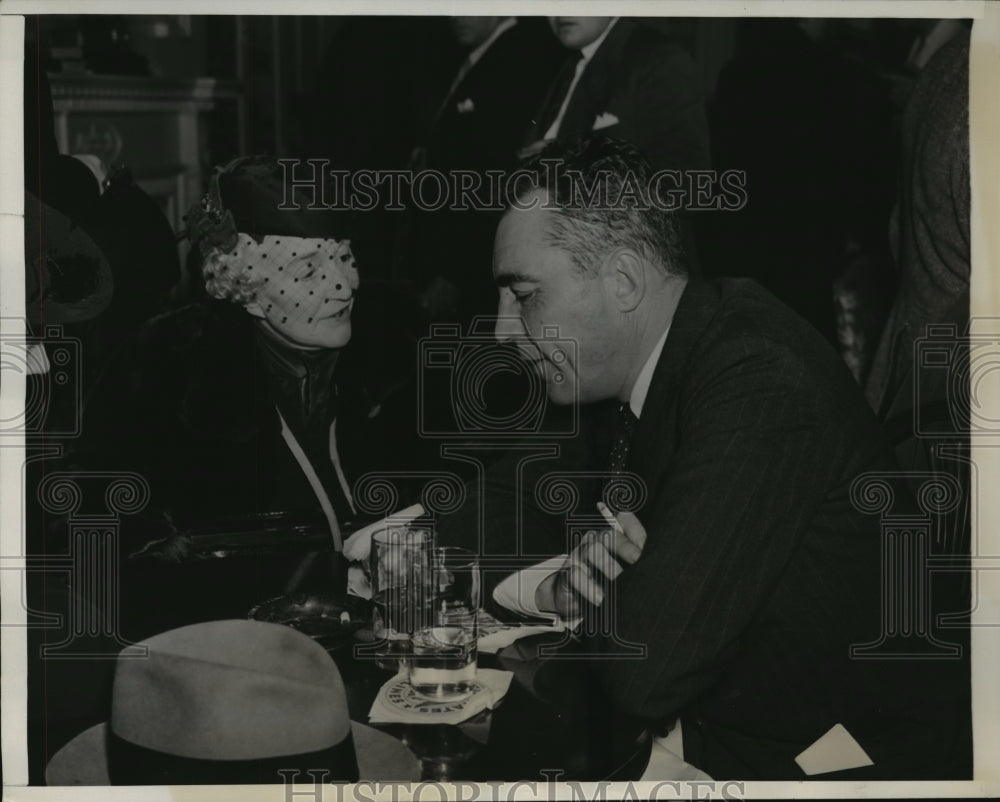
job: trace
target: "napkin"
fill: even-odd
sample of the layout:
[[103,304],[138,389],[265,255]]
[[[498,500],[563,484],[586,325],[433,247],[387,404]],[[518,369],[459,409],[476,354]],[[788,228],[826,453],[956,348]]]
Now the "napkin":
[[370,600],[373,595],[370,579],[360,564],[352,564],[348,567],[347,588],[347,594],[367,600]]
[[667,748],[661,739],[654,739],[651,750],[650,758],[646,768],[639,779],[640,782],[655,781],[713,781],[712,777],[691,764],[686,762],[674,752]]
[[810,776],[873,765],[873,761],[842,724],[838,723],[819,739],[794,759],[806,775]]
[[343,554],[350,562],[360,562],[368,559],[371,547],[371,538],[378,532],[394,526],[403,526],[426,513],[421,504],[416,504],[392,514],[384,519],[375,522],[354,532],[343,544]]
[[513,677],[513,672],[479,668],[474,682],[475,692],[467,699],[451,702],[431,700],[417,694],[410,685],[407,675],[402,672],[396,675],[382,686],[369,712],[369,722],[374,723],[446,724],[458,724],[476,715],[486,709],[491,709],[505,696]]

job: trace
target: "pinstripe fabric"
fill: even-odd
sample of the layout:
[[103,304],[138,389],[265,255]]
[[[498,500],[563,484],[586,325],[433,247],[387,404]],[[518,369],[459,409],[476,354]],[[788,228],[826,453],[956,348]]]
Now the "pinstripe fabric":
[[606,656],[621,651],[620,641],[646,645],[645,660],[594,661],[615,701],[627,712],[654,717],[685,716],[685,756],[714,777],[802,779],[793,757],[841,721],[878,762],[866,776],[921,776],[928,768],[928,755],[890,735],[920,717],[932,676],[921,663],[851,661],[849,645],[874,640],[880,630],[880,520],[853,509],[848,492],[853,479],[863,471],[891,469],[891,456],[874,417],[841,361],[814,331],[750,281],[689,284],[677,311],[632,443],[629,466],[647,484],[649,503],[639,514],[649,536],[642,558],[619,578],[611,597],[617,637],[597,639],[590,645]]
[[[615,630],[586,642],[598,658],[591,663],[619,710],[659,722],[683,717],[685,759],[717,779],[806,779],[793,757],[841,722],[875,761],[875,765],[816,779],[919,779],[963,777],[969,770],[969,666],[958,661],[851,661],[850,644],[876,641],[881,631],[881,523],[878,516],[859,513],[849,500],[852,481],[866,470],[893,470],[892,456],[876,420],[842,361],[812,328],[751,281],[689,282],[677,309],[631,444],[627,468],[647,485],[647,502],[637,513],[648,533],[640,561],[626,568],[605,598]],[[548,555],[568,549],[566,521],[540,510],[524,491],[552,471],[607,470],[614,439],[615,404],[600,403],[585,410],[585,437],[562,445],[560,458],[529,463],[512,486],[513,468],[499,464],[486,476],[484,554]],[[474,500],[463,514],[439,522],[439,540],[458,542],[481,529],[467,516],[478,507]],[[581,480],[577,514],[591,512],[602,487]],[[625,643],[646,646],[644,659],[627,659]],[[524,543],[513,542],[520,525]]]

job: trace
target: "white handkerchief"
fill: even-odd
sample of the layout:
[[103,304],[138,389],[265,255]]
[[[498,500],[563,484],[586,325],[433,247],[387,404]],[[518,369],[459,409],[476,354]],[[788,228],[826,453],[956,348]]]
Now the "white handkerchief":
[[797,756],[795,760],[805,774],[810,776],[872,765],[873,762],[842,724],[838,723],[819,739]]
[[686,762],[672,751],[665,747],[659,739],[655,739],[651,749],[650,759],[644,772],[640,778],[640,782],[653,781],[711,781],[713,778],[694,766]]
[[455,702],[446,702],[430,700],[417,694],[412,688],[405,673],[398,674],[382,686],[369,713],[370,723],[458,724],[487,709],[492,709],[506,694],[513,676],[512,672],[479,668],[476,675],[475,692],[469,698]]
[[415,504],[354,532],[343,544],[343,554],[349,561],[356,562],[366,560],[370,552],[373,535],[392,526],[402,526],[424,514],[426,510],[419,504]]
[[367,600],[371,599],[373,595],[370,579],[360,564],[353,564],[348,567],[348,575],[347,594]]
[[619,123],[619,119],[615,115],[608,112],[604,112],[596,117],[591,130],[599,130],[605,128],[610,127]]

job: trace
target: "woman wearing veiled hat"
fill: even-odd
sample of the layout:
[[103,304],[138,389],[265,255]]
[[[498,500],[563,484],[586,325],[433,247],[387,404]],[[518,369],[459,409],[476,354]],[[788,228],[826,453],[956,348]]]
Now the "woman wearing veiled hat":
[[[72,474],[92,512],[107,515],[105,491],[122,472],[134,472],[149,482],[149,503],[117,522],[119,545],[113,576],[101,574],[95,587],[55,574],[36,584],[46,596],[34,608],[63,613],[63,628],[37,630],[36,651],[65,637],[73,648],[111,657],[128,641],[208,617],[243,617],[255,605],[290,589],[296,576],[300,592],[336,591],[326,560],[313,560],[311,571],[303,571],[302,551],[322,552],[359,517],[351,490],[359,477],[373,471],[414,471],[428,466],[415,426],[415,339],[402,331],[388,299],[377,291],[360,289],[359,265],[348,238],[350,221],[342,211],[281,210],[286,194],[303,207],[307,201],[293,195],[276,161],[242,157],[216,170],[206,197],[188,216],[188,232],[201,260],[208,298],[149,320],[120,350],[85,401],[81,437],[66,440],[68,458],[57,466],[86,469]],[[31,662],[32,691],[32,732],[47,734],[32,754],[33,777],[62,740],[107,716],[112,664],[105,660],[47,661]],[[65,554],[68,540],[64,526],[54,526],[46,552]],[[229,544],[230,559],[207,559],[218,546],[220,532]],[[70,642],[84,624],[102,637]],[[72,616],[93,606],[100,624]],[[252,547],[271,546],[266,552],[238,550],[249,532]],[[400,487],[399,506],[415,501]]]
[[414,340],[401,335],[385,301],[359,293],[359,267],[348,237],[350,220],[344,210],[306,209],[307,199],[294,192],[279,164],[272,159],[239,158],[216,170],[206,197],[187,216],[188,234],[200,256],[208,299],[151,320],[119,367],[108,375],[88,404],[83,436],[107,468],[136,470],[149,480],[152,497],[149,511],[166,514],[177,528],[226,516],[282,511],[315,516],[329,526],[336,539],[345,522],[355,518],[351,484],[367,471],[426,467],[418,454],[411,380],[415,366]]

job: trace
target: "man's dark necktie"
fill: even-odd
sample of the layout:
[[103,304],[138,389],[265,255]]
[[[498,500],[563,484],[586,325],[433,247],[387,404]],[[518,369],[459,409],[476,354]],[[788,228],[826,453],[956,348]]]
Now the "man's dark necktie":
[[619,406],[615,428],[615,439],[610,458],[610,470],[612,474],[619,474],[624,473],[628,457],[631,443],[638,419],[627,402]]
[[549,92],[539,111],[535,126],[526,145],[543,137],[556,118],[575,76],[578,62],[584,57],[581,51],[574,51],[567,58],[564,64],[556,76]]

